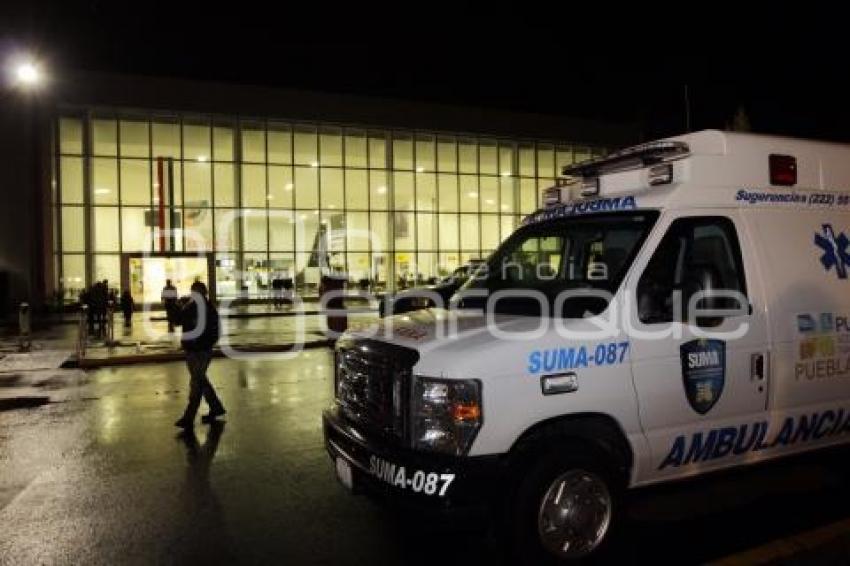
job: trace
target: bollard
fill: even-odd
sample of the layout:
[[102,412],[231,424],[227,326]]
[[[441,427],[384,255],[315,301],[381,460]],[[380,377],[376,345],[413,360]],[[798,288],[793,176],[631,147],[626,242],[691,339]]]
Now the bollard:
[[21,303],[19,307],[19,350],[22,352],[29,352],[32,348],[31,325],[31,310],[28,303]]
[[76,348],[78,361],[82,361],[86,355],[88,336],[88,312],[89,308],[88,305],[82,305],[80,309],[80,314],[78,324],[78,334]]

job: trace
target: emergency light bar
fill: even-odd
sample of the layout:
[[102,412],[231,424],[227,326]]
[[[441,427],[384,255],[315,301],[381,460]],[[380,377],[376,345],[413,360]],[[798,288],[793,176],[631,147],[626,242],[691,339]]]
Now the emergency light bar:
[[686,142],[674,141],[658,141],[634,146],[611,153],[606,156],[585,161],[565,166],[562,171],[563,175],[583,178],[599,176],[599,174],[639,167],[644,167],[657,164],[667,160],[684,156],[691,152]]

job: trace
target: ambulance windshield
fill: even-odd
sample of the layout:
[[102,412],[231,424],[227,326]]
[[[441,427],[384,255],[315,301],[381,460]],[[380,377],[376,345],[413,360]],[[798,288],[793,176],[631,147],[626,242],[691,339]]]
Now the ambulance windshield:
[[[511,291],[496,303],[497,311],[534,316],[542,316],[540,296],[544,296],[550,307],[554,308],[559,295],[565,292],[587,289],[615,293],[657,216],[655,212],[645,211],[638,213],[599,215],[553,220],[525,226],[513,234],[489,259],[486,270],[482,270],[460,290],[461,308],[482,308],[487,301],[483,297],[472,298],[476,291],[486,290],[490,294],[500,291]],[[571,317],[582,316],[588,311],[595,313],[604,311],[609,301],[596,296],[581,297],[579,293],[572,293],[557,316]]]

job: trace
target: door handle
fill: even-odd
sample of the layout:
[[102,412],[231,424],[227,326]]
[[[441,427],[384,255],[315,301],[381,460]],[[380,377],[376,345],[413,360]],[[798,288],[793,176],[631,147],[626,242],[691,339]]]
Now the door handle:
[[541,389],[544,396],[566,393],[576,392],[579,388],[577,375],[573,372],[569,372],[559,374],[545,375],[541,377]]
[[762,381],[765,379],[765,374],[764,353],[753,353],[751,356],[751,380],[755,380]]

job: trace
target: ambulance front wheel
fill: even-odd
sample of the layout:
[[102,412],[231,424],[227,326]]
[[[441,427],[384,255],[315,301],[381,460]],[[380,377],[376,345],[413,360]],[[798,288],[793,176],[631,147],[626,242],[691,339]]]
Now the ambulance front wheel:
[[615,484],[605,466],[591,457],[577,453],[564,455],[550,454],[531,467],[520,483],[514,506],[514,549],[519,559],[525,564],[556,563],[572,563],[603,552],[610,537],[615,516]]

